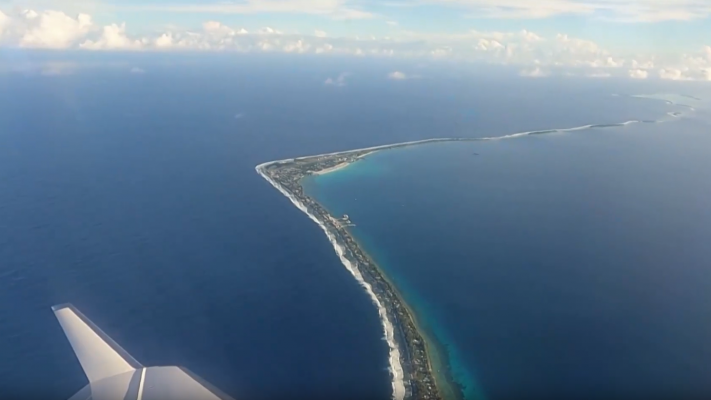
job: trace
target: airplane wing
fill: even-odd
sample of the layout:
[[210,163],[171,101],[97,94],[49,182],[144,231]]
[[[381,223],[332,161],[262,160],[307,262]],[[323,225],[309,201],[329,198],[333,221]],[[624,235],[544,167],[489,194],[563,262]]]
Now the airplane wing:
[[184,368],[176,366],[164,366],[144,367],[71,304],[61,304],[52,308],[70,343],[89,381],[88,385],[74,395],[68,400],[147,400],[170,399],[199,400],[234,400]]

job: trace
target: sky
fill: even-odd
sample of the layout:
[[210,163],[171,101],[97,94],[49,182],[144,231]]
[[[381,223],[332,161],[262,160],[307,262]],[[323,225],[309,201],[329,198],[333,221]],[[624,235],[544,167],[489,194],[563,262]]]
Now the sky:
[[[573,75],[600,79],[613,76],[634,79],[661,79],[711,81],[711,0],[309,0],[251,0],[233,1],[161,0],[0,0],[0,48],[100,51],[141,51],[280,52],[284,53],[421,59],[508,65],[518,68],[522,77],[541,78],[556,75]],[[393,79],[412,78],[400,72]]]

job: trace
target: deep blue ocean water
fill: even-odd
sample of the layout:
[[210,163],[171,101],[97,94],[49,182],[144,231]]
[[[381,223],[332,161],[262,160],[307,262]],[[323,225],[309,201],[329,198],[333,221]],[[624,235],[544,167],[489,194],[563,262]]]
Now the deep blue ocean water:
[[521,137],[507,140],[431,144],[379,152],[344,169],[309,179],[308,189],[335,214],[347,213],[355,224],[354,234],[394,281],[429,333],[446,349],[455,379],[463,385],[466,398],[473,399],[482,392],[487,399],[562,398],[576,399],[711,398],[711,321],[708,317],[711,304],[711,207],[707,201],[711,196],[711,140],[709,115],[701,111],[686,118],[660,124],[638,124],[619,128]]
[[[365,294],[340,263],[320,229],[256,174],[253,167],[263,161],[438,136],[489,136],[526,130],[655,117],[666,110],[662,102],[614,97],[610,93],[641,93],[650,88],[626,81],[594,82],[583,80],[522,80],[515,72],[443,65],[416,66],[388,60],[188,55],[68,55],[3,51],[0,87],[0,393],[20,398],[67,398],[87,382],[49,306],[71,301],[144,365],[180,364],[237,398],[390,398],[387,353],[376,311]],[[390,70],[420,67],[426,79],[395,83],[384,78]],[[44,76],[36,66],[58,57],[70,67],[66,75]],[[326,87],[321,82],[344,71],[352,72],[346,87]],[[128,73],[133,65],[146,70],[145,74]],[[18,68],[4,68],[20,59]]]

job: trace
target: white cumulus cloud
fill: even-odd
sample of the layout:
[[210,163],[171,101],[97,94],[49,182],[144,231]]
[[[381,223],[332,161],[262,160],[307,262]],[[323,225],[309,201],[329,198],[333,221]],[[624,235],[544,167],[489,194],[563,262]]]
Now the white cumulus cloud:
[[[69,15],[61,11],[28,9],[23,11],[0,11],[0,46],[14,47],[125,51],[200,51],[277,52],[299,54],[326,54],[344,56],[414,58],[480,62],[511,67],[528,77],[539,77],[554,74],[591,77],[626,76],[639,79],[654,78],[673,80],[711,80],[711,46],[705,46],[685,54],[639,52],[632,54],[606,48],[593,41],[564,34],[544,35],[526,30],[507,31],[415,32],[402,29],[391,29],[392,37],[342,37],[327,35],[323,30],[315,30],[310,34],[288,33],[270,26],[250,31],[240,27],[229,26],[217,20],[206,20],[199,29],[187,30],[176,27],[166,31],[137,36],[123,23],[112,23],[97,27],[89,14]],[[393,71],[388,77],[395,80],[412,79],[420,77],[400,71]],[[339,86],[345,85],[345,78],[333,77],[328,84]],[[550,4],[577,0],[544,0],[544,4]],[[275,2],[288,0],[266,0],[273,2],[269,7],[283,7]],[[255,8],[257,0],[246,0]],[[325,2],[342,0],[317,0]],[[668,2],[687,0],[662,0]],[[603,0],[611,3],[619,0]]]
[[119,25],[115,24],[108,25],[103,27],[101,36],[95,40],[90,40],[88,39],[79,46],[81,48],[95,50],[121,50],[138,49],[142,47],[144,43],[140,40],[132,40],[126,36],[125,22]]
[[10,17],[5,14],[0,10],[0,39],[1,39],[7,26],[9,25],[11,21]]
[[630,77],[634,79],[645,79],[647,78],[649,74],[647,70],[639,69],[631,69],[627,71],[629,76]]
[[20,12],[20,15],[29,20],[36,18],[39,14],[34,10],[30,9],[27,9]]
[[305,53],[310,51],[311,45],[300,39],[294,42],[286,43],[282,48],[283,52],[292,53],[294,52],[299,53]]
[[275,35],[282,34],[282,32],[273,28],[266,26],[268,27],[264,27],[259,30],[258,31],[259,34],[268,35]]
[[154,40],[155,47],[158,48],[168,48],[173,46],[173,37],[171,33],[164,33]]
[[39,14],[35,12],[25,12],[23,15],[25,21],[18,21],[19,24],[24,25],[24,31],[19,41],[19,45],[23,47],[42,48],[54,48],[59,49],[69,47],[87,34],[93,25],[91,16],[87,14],[79,14],[77,17],[73,18],[60,11],[47,10]]
[[672,68],[663,68],[659,70],[659,76],[661,79],[676,80],[682,80],[683,78],[683,74],[681,70]]

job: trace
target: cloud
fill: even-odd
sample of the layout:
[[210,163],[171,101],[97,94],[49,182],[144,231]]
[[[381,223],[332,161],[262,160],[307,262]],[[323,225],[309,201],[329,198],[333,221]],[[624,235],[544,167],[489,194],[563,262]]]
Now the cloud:
[[144,74],[146,71],[144,69],[137,67],[133,67],[130,69],[130,73],[135,74]]
[[654,67],[654,61],[650,60],[649,60],[642,62],[635,60],[637,59],[632,59],[629,64],[632,69],[653,69]]
[[634,79],[645,79],[649,76],[648,71],[640,69],[630,69],[628,72],[629,77],[630,77]]
[[324,85],[341,87],[346,86],[346,79],[350,74],[346,72],[343,72],[337,76],[335,79],[330,77],[328,78],[324,81]]
[[434,4],[448,6],[468,10],[470,17],[477,18],[518,19],[536,19],[552,17],[562,15],[579,15],[621,22],[632,22],[681,21],[711,17],[711,3],[700,0],[545,0],[424,0],[421,4]]
[[495,52],[500,50],[504,50],[505,46],[495,39],[490,39],[482,38],[479,39],[474,47],[475,50],[484,52],[491,51]]
[[125,30],[125,22],[120,25],[114,24],[108,25],[103,27],[101,36],[96,41],[87,40],[78,46],[81,48],[95,50],[119,50],[140,49],[145,43],[140,40],[134,40],[127,38]]
[[282,51],[289,53],[305,53],[310,51],[311,45],[302,40],[297,40],[297,41],[285,44],[282,48]]
[[400,71],[394,71],[388,74],[388,78],[394,80],[404,80],[410,78],[406,74]]
[[93,25],[91,16],[87,14],[79,14],[77,17],[73,18],[59,11],[48,10],[39,14],[31,10],[27,10],[15,21],[23,32],[19,41],[19,46],[31,48],[52,48],[59,49],[69,47],[88,33]]
[[[707,46],[702,46],[697,52],[689,54],[684,54],[678,59],[674,61],[668,61],[658,67],[657,74],[660,79],[683,81],[707,81],[711,80],[711,47]],[[653,65],[645,69],[650,70],[655,67]]]
[[280,34],[284,33],[280,31],[272,28],[270,27],[264,27],[260,29],[257,33],[265,35]]
[[608,78],[612,76],[611,73],[604,71],[590,71],[585,74],[586,77],[593,78]]
[[452,52],[452,51],[451,47],[445,46],[444,47],[436,48],[432,50],[430,50],[429,55],[434,58],[445,58],[451,56]]
[[453,58],[511,65],[600,68],[620,67],[624,60],[591,41],[573,37],[563,34],[558,34],[552,37],[545,37],[527,30],[509,32],[493,31],[484,32],[472,30],[467,32],[442,34],[426,34],[415,32],[405,32],[404,37],[414,42],[418,42],[430,47],[430,54],[440,56],[449,56]]
[[248,34],[249,32],[243,28],[236,30],[224,25],[218,21],[210,20],[203,23],[203,29],[206,34],[219,38],[245,34]]
[[676,80],[682,80],[683,78],[683,73],[681,70],[672,68],[663,68],[659,70],[659,76],[661,79]]
[[168,48],[173,47],[173,38],[172,33],[164,33],[154,40],[154,44],[156,48]]
[[[507,31],[470,31],[439,33],[396,30],[394,37],[334,37],[321,30],[315,30],[311,35],[293,34],[271,26],[249,31],[241,27],[228,26],[218,20],[206,20],[199,29],[187,30],[175,27],[165,31],[140,36],[132,35],[126,23],[112,23],[97,27],[89,14],[78,14],[73,17],[59,11],[39,11],[29,10],[0,13],[0,45],[11,47],[124,51],[203,51],[270,52],[369,57],[385,57],[437,59],[504,65],[520,71],[521,75],[530,77],[557,74],[593,77],[624,76],[639,78],[646,73],[646,77],[673,80],[708,80],[711,73],[711,46],[703,46],[694,52],[679,54],[622,53],[608,49],[593,41],[564,34],[544,35],[527,30]],[[318,0],[323,7],[334,9],[345,5],[341,0]],[[333,85],[345,84],[336,77],[331,79]],[[404,78],[410,79],[418,76],[401,73]],[[551,4],[560,0],[544,0],[544,4]]]
[[399,25],[397,21],[391,20],[387,21],[386,20],[386,24],[392,26],[397,26]]
[[[572,15],[623,22],[683,21],[711,17],[711,4],[704,0],[416,0],[392,0],[376,3],[379,6],[402,8],[434,5],[449,8],[474,18],[523,19],[536,19],[567,15]],[[356,0],[256,0],[222,1],[211,0],[204,2],[195,0],[191,2],[173,1],[144,4],[116,2],[111,9],[121,12],[129,12],[144,13],[148,12],[206,14],[249,14],[268,13],[309,14],[322,16],[336,20],[374,18],[378,15],[358,6],[374,4]]]
[[342,9],[335,12],[330,15],[332,19],[339,20],[355,20],[376,18],[378,16],[370,12],[354,9]]
[[7,26],[9,25],[11,21],[10,17],[5,14],[1,11],[0,12],[0,39],[1,39]]
[[417,79],[421,79],[422,77],[421,75],[415,74],[406,73],[399,71],[393,71],[387,75],[387,78],[393,80],[404,80]]
[[535,78],[546,77],[550,75],[550,72],[542,69],[540,67],[536,67],[532,69],[525,69],[520,71],[519,74],[520,76],[527,77]]
[[388,76],[389,79],[398,80],[403,80],[408,78],[406,74],[402,72],[398,71],[396,71],[389,73]]
[[358,19],[364,19],[376,17],[373,13],[349,6],[345,0],[246,0],[238,2],[226,2],[204,3],[196,2],[192,4],[182,4],[178,3],[168,4],[125,5],[117,7],[122,10],[137,12],[146,12],[206,14],[246,14],[269,13],[310,14],[325,16],[335,20]]

